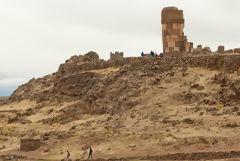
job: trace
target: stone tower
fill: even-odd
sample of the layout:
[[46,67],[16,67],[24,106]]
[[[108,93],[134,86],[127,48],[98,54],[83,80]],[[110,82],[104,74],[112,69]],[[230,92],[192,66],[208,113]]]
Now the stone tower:
[[191,43],[187,41],[187,37],[185,36],[183,31],[184,25],[184,21],[183,12],[182,10],[178,10],[178,8],[174,7],[167,7],[162,10],[161,21],[162,19],[162,32],[163,48],[163,52],[167,55],[171,55],[174,53],[178,55],[182,54],[184,52],[192,52],[193,48],[193,43]]

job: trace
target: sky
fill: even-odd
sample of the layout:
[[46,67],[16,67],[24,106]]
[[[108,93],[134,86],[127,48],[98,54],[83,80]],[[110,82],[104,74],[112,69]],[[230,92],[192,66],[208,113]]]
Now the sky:
[[185,25],[184,32],[190,42],[193,42],[195,47],[199,44],[210,47],[214,52],[218,45],[224,45],[226,49],[235,48],[240,47],[240,19],[239,0],[0,0],[0,96],[9,96],[18,86],[27,82],[32,78],[38,78],[57,71],[58,67],[73,55],[85,54],[90,51],[96,51],[102,59],[108,60],[110,52],[119,51],[123,51],[125,57],[135,56],[139,56],[142,51],[147,52],[151,50],[158,52],[162,52],[161,17],[161,11],[164,7],[175,6],[184,11]]

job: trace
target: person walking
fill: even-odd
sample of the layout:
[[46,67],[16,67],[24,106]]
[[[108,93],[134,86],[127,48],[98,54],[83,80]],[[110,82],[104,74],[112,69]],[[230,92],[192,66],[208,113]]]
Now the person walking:
[[91,157],[92,159],[92,154],[93,152],[91,147],[90,145],[89,154],[88,158],[90,158]]
[[67,151],[67,157],[68,161],[70,158],[70,154],[68,150]]

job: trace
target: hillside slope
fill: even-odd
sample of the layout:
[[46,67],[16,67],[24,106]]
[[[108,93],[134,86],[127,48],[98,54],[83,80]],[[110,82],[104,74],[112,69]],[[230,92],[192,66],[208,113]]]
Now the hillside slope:
[[151,57],[131,58],[126,58],[121,62],[99,60],[95,53],[91,53],[84,56],[75,56],[60,66],[57,72],[38,79],[34,79],[18,88],[9,99],[10,103],[0,106],[0,146],[0,155],[15,153],[19,155],[19,138],[39,138],[43,144],[39,149],[29,152],[21,152],[22,155],[32,158],[41,158],[59,160],[66,156],[66,150],[71,151],[71,157],[75,159],[83,159],[87,157],[88,147],[92,146],[95,158],[132,157],[160,156],[171,153],[209,152],[224,151],[240,151],[239,143],[240,109],[240,80],[239,73],[240,55],[232,55],[171,58],[155,59]]

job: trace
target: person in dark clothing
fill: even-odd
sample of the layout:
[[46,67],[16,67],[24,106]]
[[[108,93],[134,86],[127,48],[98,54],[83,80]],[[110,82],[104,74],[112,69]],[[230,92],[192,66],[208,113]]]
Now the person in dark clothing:
[[161,54],[161,57],[163,57],[163,53],[159,53]]
[[144,56],[144,52],[143,53],[142,51],[141,56]]
[[70,159],[70,154],[68,150],[67,153],[67,159]]
[[159,56],[161,59],[163,57],[163,53],[160,53]]
[[90,146],[89,153],[88,159],[89,158],[91,157],[92,159],[92,152],[93,152],[91,147]]
[[153,58],[155,55],[153,51],[151,51],[150,54]]

